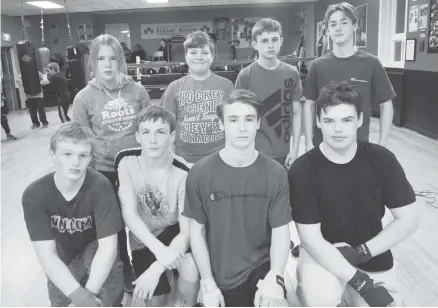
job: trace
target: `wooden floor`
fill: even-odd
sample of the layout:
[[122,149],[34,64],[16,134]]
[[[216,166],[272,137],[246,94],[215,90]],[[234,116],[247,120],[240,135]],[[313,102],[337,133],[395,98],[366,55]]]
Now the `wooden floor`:
[[[4,134],[2,130],[1,155],[1,301],[1,306],[48,306],[46,279],[38,263],[27,233],[23,218],[21,203],[21,196],[26,186],[34,180],[53,170],[52,162],[48,154],[49,137],[60,124],[56,109],[52,108],[48,111],[49,128],[45,129],[30,130],[30,120],[26,110],[9,115],[11,130],[20,140],[14,141],[4,140]],[[426,204],[426,199],[418,197],[418,210],[421,214],[421,226],[415,234],[393,250],[397,263],[404,306],[438,306],[438,201],[431,205]],[[416,191],[427,190],[438,194],[438,141],[424,137],[406,129],[394,128],[391,134],[388,147],[396,154],[413,186]],[[295,272],[296,260],[290,257],[285,276],[290,306],[300,306],[295,296],[296,280]],[[173,292],[169,298],[168,306],[184,306],[179,292]],[[378,137],[378,120],[372,119],[371,140],[376,141]],[[295,229],[291,226],[292,237],[296,242],[297,238]],[[131,305],[130,298],[126,295],[124,303]],[[389,213],[384,219],[387,223],[391,218]],[[138,307],[142,303],[133,303]]]

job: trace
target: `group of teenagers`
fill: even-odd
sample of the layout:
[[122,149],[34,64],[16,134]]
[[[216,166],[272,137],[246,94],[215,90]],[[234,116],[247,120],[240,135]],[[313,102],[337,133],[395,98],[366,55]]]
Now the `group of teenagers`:
[[[277,59],[283,41],[281,25],[270,17],[259,20],[252,30],[252,44],[260,57],[240,72],[235,83],[210,72],[215,47],[207,34],[197,31],[188,35],[184,47],[189,74],[171,83],[166,89],[158,105],[153,105],[144,87],[127,77],[123,49],[115,38],[105,34],[93,40],[90,51],[90,64],[95,77],[73,100],[73,121],[58,128],[50,139],[50,153],[55,164],[55,170],[26,187],[22,200],[27,230],[41,265],[48,278],[48,294],[52,306],[120,306],[125,292],[133,293],[133,301],[144,300],[147,306],[164,306],[172,284],[177,287],[187,306],[288,306],[284,275],[290,252],[290,222],[295,222],[302,248],[298,258],[296,295],[302,306],[401,306],[396,272],[390,249],[414,232],[418,225],[418,211],[415,207],[415,194],[394,154],[385,148],[393,117],[392,99],[395,94],[383,67],[376,57],[353,46],[353,34],[357,26],[357,14],[353,6],[345,2],[329,6],[325,15],[326,26],[333,43],[333,51],[311,62],[303,93],[298,69]],[[380,105],[380,144],[368,143],[371,104]],[[301,96],[307,97],[303,106],[306,153],[298,157],[302,111]],[[384,229],[381,222],[387,206],[394,218]],[[127,239],[132,253],[129,257]]]

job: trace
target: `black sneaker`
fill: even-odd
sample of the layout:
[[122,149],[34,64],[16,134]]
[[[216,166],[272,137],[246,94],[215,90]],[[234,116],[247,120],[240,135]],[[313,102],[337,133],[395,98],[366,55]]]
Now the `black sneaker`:
[[16,137],[10,133],[7,133],[6,135],[7,139],[12,140],[17,140],[17,137]]
[[40,127],[39,123],[37,126],[37,124],[33,124],[31,127],[31,129],[35,129]]
[[46,123],[42,125],[42,128],[47,128],[49,123]]
[[134,287],[133,283],[136,279],[134,271],[131,265],[127,266],[129,267],[124,268],[124,285],[123,287],[125,292],[129,294],[132,294],[134,290],[135,286]]
[[301,245],[298,245],[294,247],[291,251],[292,256],[296,258],[298,258],[300,253],[301,247]]

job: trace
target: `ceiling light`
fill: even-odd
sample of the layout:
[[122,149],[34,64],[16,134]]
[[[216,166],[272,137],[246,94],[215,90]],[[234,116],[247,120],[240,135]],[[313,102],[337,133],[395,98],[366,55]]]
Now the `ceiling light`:
[[151,3],[167,3],[170,1],[168,0],[146,0],[146,2]]
[[39,8],[48,9],[63,8],[63,6],[57,4],[50,1],[34,1],[30,2],[25,2],[31,5],[39,7]]
[[128,31],[130,30],[121,30],[121,33],[125,34],[130,32]]

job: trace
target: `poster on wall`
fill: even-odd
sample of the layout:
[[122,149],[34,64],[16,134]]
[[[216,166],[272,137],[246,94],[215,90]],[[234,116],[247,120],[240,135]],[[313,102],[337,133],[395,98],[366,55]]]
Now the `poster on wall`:
[[356,8],[358,16],[357,30],[355,32],[354,36],[354,40],[355,46],[359,47],[364,48],[367,46],[367,17],[368,5],[366,4],[356,7]]
[[[316,45],[317,47],[320,43],[322,44],[321,47],[323,50],[324,46],[324,41],[328,42],[327,43],[326,49],[329,50],[333,49],[332,48],[332,43],[333,43],[326,30],[326,28],[324,20],[317,23],[317,28]],[[325,38],[321,38],[324,34]],[[325,50],[324,53],[326,52]]]
[[428,49],[428,53],[438,53],[438,0],[431,0],[430,7],[430,15],[429,30]]
[[210,34],[213,30],[213,22],[192,22],[188,23],[173,23],[151,24],[141,24],[141,39],[158,39],[167,38],[176,35],[182,35],[184,36],[192,32],[197,31],[202,31]]
[[264,17],[253,17],[251,18],[234,18],[231,20],[232,28],[231,36],[231,40],[237,40],[241,43],[235,47],[238,48],[252,48],[251,39],[252,41],[252,29],[257,21]]
[[230,25],[230,21],[228,17],[225,17],[221,18],[216,18],[214,19],[214,23],[216,38],[219,39],[227,39],[227,41],[230,37],[230,30],[229,32]]
[[419,6],[417,5],[410,7],[409,18],[409,32],[414,32],[418,30],[418,24],[419,10]]
[[427,28],[428,7],[428,6],[427,2],[426,4],[420,5],[419,8],[419,20],[418,25],[419,29],[423,29]]
[[78,40],[80,43],[89,42],[93,40],[92,29],[92,25],[90,24],[78,24]]

